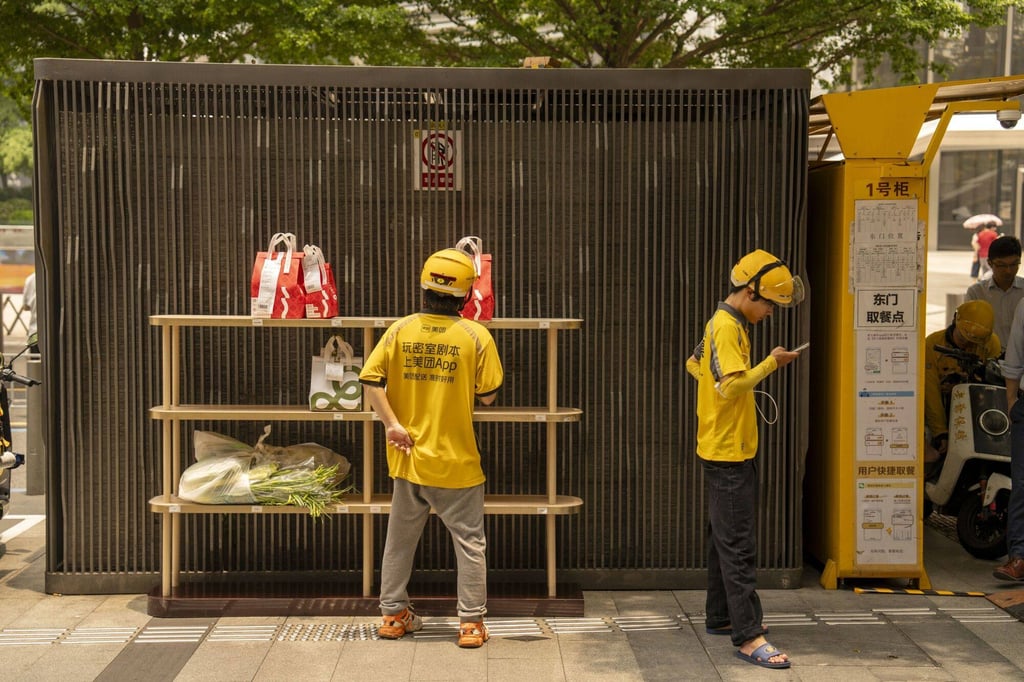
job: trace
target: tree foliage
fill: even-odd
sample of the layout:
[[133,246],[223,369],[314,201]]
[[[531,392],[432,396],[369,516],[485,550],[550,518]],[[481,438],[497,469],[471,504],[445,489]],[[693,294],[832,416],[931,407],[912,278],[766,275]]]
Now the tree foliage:
[[988,26],[1005,21],[1007,6],[1024,7],[1022,0],[972,0],[969,4],[950,0],[707,0],[688,2],[676,0],[637,0],[629,3],[606,0],[427,0],[420,18],[425,22],[432,13],[443,15],[452,25],[436,31],[434,62],[446,64],[511,64],[526,56],[550,56],[569,66],[702,68],[706,67],[808,67],[823,84],[848,83],[852,57],[861,59],[869,73],[886,57],[905,82],[912,82],[925,63],[918,45],[945,35],[959,35],[968,25]]
[[32,136],[31,130],[20,115],[14,102],[9,98],[0,96],[0,189],[6,188],[6,181],[9,173],[30,173],[33,165]]
[[861,59],[868,73],[885,58],[907,82],[925,66],[921,43],[960,33],[969,25],[987,26],[1003,22],[1009,4],[1024,9],[1024,0],[788,0],[424,0],[416,4],[379,0],[246,0],[0,0],[0,86],[28,113],[32,88],[32,59],[39,57],[60,57],[232,62],[253,59],[266,62],[326,64],[345,63],[485,66],[517,66],[525,56],[549,56],[574,67],[807,67],[823,82],[842,83],[848,81],[852,57]]
[[0,5],[0,87],[17,102],[24,115],[28,115],[33,84],[33,59],[43,57],[184,61],[236,62],[251,59],[279,63],[351,63],[355,61],[382,64],[417,63],[416,46],[422,34],[410,25],[408,13],[396,3],[385,0],[359,0],[345,4],[333,0],[107,0],[1,0]]

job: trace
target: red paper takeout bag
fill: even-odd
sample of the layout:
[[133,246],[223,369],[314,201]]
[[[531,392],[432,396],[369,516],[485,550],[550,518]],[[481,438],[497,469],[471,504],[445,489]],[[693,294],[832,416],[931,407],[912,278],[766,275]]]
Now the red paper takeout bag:
[[488,321],[493,319],[495,304],[492,281],[492,255],[482,253],[482,240],[475,236],[468,236],[459,240],[456,247],[468,254],[473,261],[478,275],[470,296],[461,311],[462,318],[480,321]]
[[339,308],[336,284],[330,264],[326,262],[320,247],[306,244],[303,248],[303,256],[302,263],[305,294],[305,317],[311,319],[319,319],[332,318],[338,316]]
[[304,287],[302,261],[304,252],[296,250],[296,236],[291,233],[276,233],[271,239],[266,252],[258,252],[255,259],[251,281],[251,317],[258,318],[295,319],[305,317],[306,294]]

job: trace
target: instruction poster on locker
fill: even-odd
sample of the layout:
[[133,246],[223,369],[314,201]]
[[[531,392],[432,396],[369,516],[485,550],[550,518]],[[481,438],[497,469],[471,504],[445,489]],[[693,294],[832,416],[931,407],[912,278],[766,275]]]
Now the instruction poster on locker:
[[850,266],[850,288],[854,290],[864,287],[886,286],[919,288],[923,285],[921,264],[923,260],[921,234],[923,229],[918,218],[918,199],[872,200],[856,200],[854,223],[851,233]]
[[916,460],[918,433],[914,427],[917,423],[917,372],[918,360],[916,312],[917,296],[915,291],[908,289],[861,289],[856,294],[856,377],[857,381],[855,453],[857,461],[889,461],[912,462]]
[[[857,478],[856,524],[856,548],[855,563],[859,565],[913,565],[918,563],[918,543],[916,539],[916,493],[917,481],[913,478],[885,479]],[[860,467],[862,472],[872,467]]]

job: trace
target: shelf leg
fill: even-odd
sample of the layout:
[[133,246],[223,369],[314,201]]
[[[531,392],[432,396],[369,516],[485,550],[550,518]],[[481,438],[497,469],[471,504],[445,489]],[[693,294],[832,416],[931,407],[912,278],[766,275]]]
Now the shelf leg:
[[177,588],[180,583],[181,525],[181,514],[174,513],[169,515],[170,519],[172,532],[171,545],[171,584],[173,588]]
[[[548,503],[553,504],[557,502],[557,424],[549,421],[546,432],[546,474]],[[557,329],[549,328],[547,332],[547,373],[548,409],[552,412],[557,411],[558,341]],[[556,538],[555,517],[550,515],[545,518],[546,538],[546,571],[548,587],[548,596],[552,598],[556,597]]]
[[558,340],[557,329],[550,327],[547,331],[547,391],[548,407],[549,411],[553,412],[557,411],[558,401],[557,403],[558,389],[557,385],[558,367]]
[[549,515],[545,518],[546,532],[546,541],[547,545],[546,552],[546,569],[548,588],[548,596],[553,598],[557,596],[556,591],[556,543],[555,516]]
[[363,568],[362,572],[363,584],[363,597],[371,597],[374,567],[373,542],[373,514],[363,514]]
[[[556,484],[557,470],[556,464],[557,460],[556,452],[557,442],[556,424],[550,422],[547,426],[547,496],[550,504],[555,504],[557,500],[557,488]],[[549,597],[556,597],[556,539],[555,516],[549,515],[545,518],[547,551],[546,556],[546,567]]]
[[162,520],[161,533],[161,595],[166,598],[171,597],[171,539],[172,535],[171,522],[171,514],[165,512],[161,513]]
[[[172,587],[178,587],[180,580],[181,552],[181,515],[174,512],[171,516],[172,539],[171,548],[171,581]],[[176,495],[178,491],[178,485],[181,475],[181,449],[182,445],[181,438],[182,424],[177,420],[172,420],[171,425],[171,450],[172,454],[171,469],[171,491]]]
[[[373,514],[363,514],[362,587],[363,597],[371,597],[374,571],[374,555]],[[370,420],[363,428],[363,503],[371,503],[374,490],[374,420]],[[363,358],[368,357],[374,346],[374,330],[366,327],[363,331]],[[364,409],[370,410],[372,406],[364,405]],[[368,402],[364,394],[364,402]]]

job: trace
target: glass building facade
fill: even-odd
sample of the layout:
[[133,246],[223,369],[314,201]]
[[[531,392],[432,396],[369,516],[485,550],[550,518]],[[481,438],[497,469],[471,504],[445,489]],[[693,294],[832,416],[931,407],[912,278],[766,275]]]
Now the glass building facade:
[[[932,172],[938,174],[938,210],[934,214],[933,237],[928,248],[970,251],[970,234],[962,226],[963,214],[994,213],[1004,220],[1003,233],[1022,236],[1022,195],[1024,191],[1024,145],[1021,134],[1001,134],[989,115],[970,118],[985,125],[991,133],[966,136],[956,143],[949,139],[957,133],[947,132]],[[939,70],[923,70],[916,75],[919,82],[942,82],[1024,74],[1024,12],[1009,8],[1005,24],[988,28],[973,27],[962,35],[943,39],[930,45],[922,44],[919,48],[923,57],[942,66]],[[900,86],[899,77],[883,65],[874,75],[868,88]],[[1018,124],[1018,130],[1024,132],[1023,122]]]

